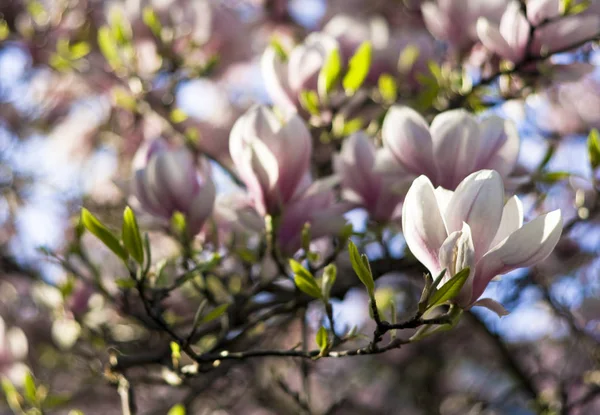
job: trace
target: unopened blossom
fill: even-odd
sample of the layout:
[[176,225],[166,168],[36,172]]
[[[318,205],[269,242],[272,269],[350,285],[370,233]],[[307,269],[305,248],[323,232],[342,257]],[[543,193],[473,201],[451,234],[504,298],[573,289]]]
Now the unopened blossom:
[[352,134],[345,140],[340,153],[334,156],[334,170],[341,179],[342,187],[342,195],[344,199],[366,209],[373,220],[386,222],[400,214],[398,207],[403,198],[402,194],[390,185],[381,173],[374,170],[376,153],[376,148],[373,142],[363,131]]
[[562,219],[560,210],[556,210],[538,217],[527,224],[523,224],[523,209],[520,201],[515,195],[504,204],[504,189],[501,175],[491,169],[473,173],[461,182],[454,192],[441,188],[436,189],[426,176],[421,176],[414,181],[408,192],[403,206],[402,219],[403,231],[406,242],[414,256],[436,277],[445,268],[446,272],[441,284],[466,267],[470,267],[470,275],[454,302],[464,309],[476,305],[487,307],[501,315],[506,313],[502,306],[490,299],[478,299],[493,278],[519,268],[531,266],[547,258],[558,242],[562,231]]
[[520,141],[515,127],[511,122],[494,115],[482,119],[478,119],[463,109],[451,110],[437,115],[429,126],[422,116],[408,107],[394,106],[389,111],[382,126],[383,148],[377,153],[377,170],[391,174],[401,180],[410,180],[422,174],[427,176],[436,186],[453,189],[470,173],[483,169],[495,169],[505,179],[514,169],[518,157]]
[[168,221],[177,212],[184,214],[186,219],[187,230],[190,235],[194,235],[198,233],[212,212],[215,198],[215,188],[209,176],[207,168],[199,169],[192,154],[186,148],[170,149],[163,140],[156,140],[146,148],[142,148],[134,161],[134,174],[132,184],[132,191],[144,210],[154,216]]
[[333,188],[337,181],[335,177],[313,181],[305,191],[285,206],[277,226],[277,244],[283,253],[292,254],[301,247],[301,235],[305,224],[310,224],[310,239],[314,240],[326,236],[334,236],[340,233],[346,222],[343,214],[349,210],[351,206],[349,203],[337,202]]
[[[596,15],[588,15],[580,14],[562,17],[560,15],[558,0],[540,0],[527,3],[527,17],[523,12],[521,5],[518,1],[511,1],[501,18],[498,26],[484,17],[479,18],[477,25],[477,33],[484,46],[501,57],[515,63],[519,63],[524,60],[528,52],[536,56],[540,56],[562,50],[570,46],[574,46],[583,41],[594,38],[600,29],[600,17]],[[535,29],[531,40],[532,24]],[[548,24],[548,19],[555,19]]]
[[21,385],[24,379],[24,376],[29,370],[23,362],[27,355],[28,351],[28,344],[27,339],[24,333],[21,329],[15,327],[7,329],[5,322],[0,316],[0,377],[6,376],[13,384]]
[[340,48],[337,42],[332,36],[318,32],[309,34],[302,44],[297,45],[290,53],[286,61],[272,45],[266,49],[261,60],[261,69],[266,89],[274,105],[286,112],[295,112],[299,107],[299,96],[304,90],[317,91],[319,73],[330,53],[334,50]]
[[457,49],[465,49],[471,46],[478,40],[476,28],[477,18],[484,17],[490,22],[499,23],[502,14],[509,0],[438,0],[434,1],[423,2],[421,6],[424,21],[427,28],[437,39],[448,42]]
[[240,179],[244,182],[258,212],[262,215],[270,214],[275,215],[280,213],[283,207],[296,196],[305,190],[308,185],[308,178],[312,149],[312,139],[310,133],[301,118],[295,114],[290,114],[284,119],[280,119],[270,108],[263,106],[255,106],[249,110],[235,123],[230,136],[230,154]]

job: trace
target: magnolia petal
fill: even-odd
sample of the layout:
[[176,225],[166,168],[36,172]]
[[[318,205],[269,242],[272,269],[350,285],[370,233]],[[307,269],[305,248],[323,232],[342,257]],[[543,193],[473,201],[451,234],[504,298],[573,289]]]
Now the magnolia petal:
[[446,212],[447,207],[454,193],[453,191],[445,189],[439,186],[435,190],[435,194],[438,205],[443,218],[445,218]]
[[500,317],[506,316],[506,315],[510,314],[504,307],[503,305],[492,299],[488,298],[479,299],[479,300],[472,304],[472,306],[479,306],[484,307],[496,313]]
[[406,169],[399,162],[388,148],[378,148],[375,154],[375,159],[373,169],[374,172],[392,176],[402,175],[406,175],[407,173]]
[[504,58],[514,61],[515,57],[513,51],[498,29],[489,21],[483,17],[480,17],[477,22],[476,28],[477,30],[477,34],[482,43],[486,48]]
[[261,61],[261,70],[265,88],[275,106],[279,107],[285,112],[296,112],[296,99],[290,89],[288,82],[287,64],[279,57],[274,47],[268,47],[263,54]]
[[276,156],[278,161],[279,174],[278,187],[283,202],[289,201],[293,196],[297,188],[310,168],[312,149],[312,139],[309,131],[304,122],[298,115],[294,114],[286,121],[277,135],[280,142],[280,147],[279,152]]
[[307,36],[302,44],[294,48],[289,57],[288,64],[288,77],[289,85],[292,91],[297,94],[304,90],[317,90],[318,75],[330,52],[338,47],[338,43],[333,37],[321,32],[314,32]]
[[453,189],[472,171],[476,161],[474,155],[478,153],[479,141],[479,128],[473,116],[463,109],[443,112],[434,118],[430,128],[433,144],[433,151],[438,171],[438,177],[437,184],[449,189]]
[[512,196],[507,202],[504,207],[501,221],[496,234],[490,245],[492,249],[510,235],[523,226],[523,208],[522,203],[517,196]]
[[[520,148],[520,139],[516,125],[510,120],[501,119],[499,120],[492,120],[496,117],[491,117],[490,121],[484,121],[483,128],[490,127],[492,123],[496,124],[502,120],[502,128],[499,138],[495,143],[498,147],[492,150],[489,158],[481,168],[485,168],[495,170],[504,178],[508,177],[513,171],[517,162]],[[499,130],[497,125],[488,130],[489,133],[494,134]],[[482,140],[488,138],[484,136]]]
[[504,274],[515,269],[531,266],[547,257],[552,251],[559,240],[563,228],[561,210],[556,210],[539,217],[521,227],[506,238],[499,244],[483,256],[477,265],[477,278],[474,285],[474,298],[479,297],[491,279],[497,275]]
[[187,208],[199,188],[198,178],[197,177],[198,173],[191,154],[185,148],[177,151],[165,152],[159,155],[156,162],[156,178],[158,187],[161,189],[164,195],[169,195],[175,209],[179,211],[187,211]]
[[463,226],[463,222],[467,223],[471,229],[477,260],[487,251],[497,231],[501,221],[504,197],[504,190],[502,180],[499,174],[492,170],[483,170],[469,175],[457,188],[448,204],[445,216],[448,233],[460,230]]
[[152,195],[149,189],[146,186],[145,170],[137,170],[132,179],[132,192],[135,196],[143,209],[154,216],[168,217],[168,213]]
[[214,207],[216,192],[215,186],[211,180],[207,180],[204,184],[202,188],[191,202],[188,213],[186,211],[186,217],[188,229],[188,233],[193,236],[199,232],[212,212]]
[[454,232],[448,236],[440,248],[439,255],[440,268],[447,270],[444,282],[465,268],[468,267],[474,268],[474,248],[469,225],[464,223],[462,230]]
[[534,52],[544,55],[570,47],[572,45],[576,45],[584,40],[593,38],[598,34],[600,27],[600,16],[594,15],[576,15],[563,18],[553,23],[547,24],[536,31],[532,47]]
[[529,0],[527,3],[527,18],[532,25],[537,26],[542,22],[547,19],[553,18],[558,16],[560,11],[559,8],[559,0]]
[[520,62],[524,57],[527,46],[530,33],[530,25],[522,11],[520,2],[516,1],[512,1],[507,7],[501,19],[499,27],[499,31],[508,44],[512,51],[513,57],[510,59],[514,62]]
[[414,256],[430,271],[431,275],[438,275],[441,270],[439,263],[439,251],[447,236],[443,220],[437,202],[433,186],[428,178],[424,174],[415,180],[407,193],[402,210],[402,224],[404,236],[407,244]]
[[427,175],[433,179],[437,177],[437,171],[434,160],[432,139],[425,119],[418,113],[409,107],[401,106],[393,106],[388,112],[383,123],[382,130],[382,134],[384,145],[406,169],[415,174],[421,173]]

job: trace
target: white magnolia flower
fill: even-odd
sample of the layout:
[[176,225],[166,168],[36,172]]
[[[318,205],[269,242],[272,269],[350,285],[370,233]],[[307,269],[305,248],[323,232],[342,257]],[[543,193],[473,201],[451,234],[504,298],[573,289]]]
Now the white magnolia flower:
[[429,270],[432,276],[437,276],[444,269],[448,270],[440,285],[466,267],[471,269],[469,277],[455,301],[459,306],[466,308],[476,305],[487,307],[501,315],[507,314],[501,305],[490,299],[479,299],[486,287],[493,278],[519,268],[531,266],[544,259],[552,252],[560,237],[562,230],[562,221],[560,209],[541,216],[523,226],[523,209],[520,201],[515,195],[504,205],[504,189],[501,176],[494,170],[483,170],[471,174],[460,183],[454,192],[439,187],[435,189],[427,176],[421,176],[414,181],[406,197],[402,212],[403,231],[408,246],[417,259]]

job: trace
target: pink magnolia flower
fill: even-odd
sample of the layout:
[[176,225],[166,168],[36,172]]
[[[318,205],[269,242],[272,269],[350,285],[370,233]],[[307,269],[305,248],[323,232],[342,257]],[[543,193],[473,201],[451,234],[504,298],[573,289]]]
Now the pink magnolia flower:
[[306,223],[310,224],[310,233],[311,241],[325,236],[339,234],[346,223],[343,215],[352,206],[348,203],[336,203],[333,187],[337,182],[337,177],[332,177],[315,181],[301,194],[285,206],[278,225],[277,239],[278,245],[283,253],[292,254],[301,247],[301,236],[303,227]]
[[437,39],[448,42],[458,49],[466,49],[473,45],[478,40],[476,26],[478,17],[484,17],[489,21],[495,23],[499,23],[502,14],[506,7],[508,0],[439,0],[437,1],[425,2],[421,5],[421,9],[426,27]]
[[560,209],[543,215],[524,225],[522,204],[515,195],[504,205],[504,188],[500,174],[492,169],[473,173],[461,182],[454,192],[440,188],[435,189],[427,176],[421,176],[414,181],[408,192],[403,206],[402,221],[404,236],[411,253],[436,277],[443,269],[447,270],[441,284],[466,267],[470,267],[470,275],[455,301],[461,307],[466,308],[476,305],[487,307],[501,315],[506,313],[502,306],[490,299],[479,299],[486,287],[493,278],[519,268],[531,266],[545,259],[552,252],[562,233],[562,219]]
[[215,196],[215,188],[210,178],[207,167],[201,172],[198,168],[192,155],[186,148],[170,149],[163,140],[155,140],[146,148],[141,148],[134,161],[134,175],[132,185],[132,192],[140,203],[143,209],[154,216],[168,221],[174,213],[179,212],[185,215],[189,234],[194,235],[198,233],[212,212]]
[[512,123],[497,116],[491,116],[479,120],[465,110],[452,110],[444,112],[435,117],[429,127],[421,115],[408,107],[394,106],[389,111],[382,126],[383,148],[377,153],[376,170],[410,181],[419,175],[424,174],[437,186],[453,189],[470,173],[483,169],[495,169],[504,178],[508,177],[515,167],[518,155],[520,141],[515,127]]
[[296,112],[299,107],[299,97],[301,92],[305,90],[317,91],[318,77],[319,73],[331,51],[339,47],[337,41],[332,37],[326,34],[317,32],[307,36],[302,44],[296,46],[285,60],[280,56],[274,47],[268,47],[263,54],[261,61],[261,68],[266,89],[274,105],[286,112]]
[[292,114],[282,121],[266,106],[255,106],[248,111],[235,123],[230,136],[230,155],[241,179],[245,184],[254,202],[254,206],[261,215],[276,215],[297,195],[306,189],[310,180],[308,176],[312,151],[312,139],[310,133],[301,118],[297,114]]
[[[543,55],[564,49],[572,45],[576,45],[580,42],[594,37],[600,29],[600,16],[589,14],[579,14],[556,19],[560,15],[558,0],[536,0],[527,3],[527,17],[523,12],[519,1],[513,1],[507,6],[498,26],[483,17],[477,21],[477,33],[483,45],[503,58],[516,63],[522,62],[527,53],[527,47],[531,44],[529,52],[535,55]],[[530,41],[531,25],[537,26],[533,33],[534,37]],[[547,19],[555,19],[548,24]]]
[[336,174],[341,177],[342,187],[342,195],[344,199],[366,209],[373,220],[385,222],[396,217],[400,213],[398,207],[404,195],[389,185],[382,174],[374,170],[376,149],[371,139],[363,132],[357,132],[345,139],[340,153],[334,156],[333,164]]

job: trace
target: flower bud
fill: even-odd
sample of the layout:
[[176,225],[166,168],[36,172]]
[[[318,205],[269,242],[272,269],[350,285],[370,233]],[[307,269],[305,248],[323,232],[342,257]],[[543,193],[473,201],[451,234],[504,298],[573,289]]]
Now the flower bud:
[[188,233],[192,236],[198,233],[212,211],[215,198],[215,189],[207,170],[200,172],[197,167],[192,155],[186,148],[174,149],[169,149],[164,141],[160,140],[151,144],[147,149],[141,149],[142,154],[136,157],[136,162],[145,161],[145,166],[135,170],[133,180],[132,191],[144,210],[156,217],[169,221],[177,211],[185,215]]

